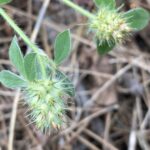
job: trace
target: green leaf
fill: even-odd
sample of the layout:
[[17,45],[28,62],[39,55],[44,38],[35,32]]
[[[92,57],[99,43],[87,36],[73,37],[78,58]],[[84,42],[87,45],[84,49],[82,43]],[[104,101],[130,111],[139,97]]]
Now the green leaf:
[[61,80],[64,88],[64,92],[65,92],[69,95],[73,97],[75,94],[75,90],[74,86],[68,77],[60,71],[58,70],[57,69],[56,76],[58,79],[59,77],[60,82]]
[[20,48],[18,44],[17,38],[15,35],[11,43],[9,50],[9,57],[12,63],[17,69],[25,78],[26,75],[25,74],[24,61],[22,53]]
[[12,1],[13,0],[0,0],[0,5],[3,5],[8,3]]
[[19,76],[9,71],[5,70],[3,71],[1,71],[0,74],[0,82],[5,86],[9,88],[13,88],[11,89],[15,88],[18,88],[25,87],[27,84],[28,83]]
[[[46,75],[50,74],[49,73],[49,66],[51,68],[52,67],[49,63],[50,59],[49,58],[44,52],[40,51],[39,51],[37,55],[39,57],[40,57],[41,60],[40,61],[42,61],[43,66],[46,72]],[[36,56],[35,62],[36,76],[37,79],[43,79],[43,76],[40,62],[39,61],[39,60]]]
[[98,8],[101,7],[107,7],[113,9],[116,7],[116,1],[114,0],[94,0],[94,1]]
[[36,76],[36,62],[37,54],[35,53],[30,53],[26,55],[24,59],[24,63],[26,75],[27,75],[27,79],[31,81],[35,80]]
[[128,22],[130,27],[136,30],[140,30],[144,28],[148,25],[150,19],[150,15],[149,12],[142,8],[137,8],[133,9],[125,13],[125,17],[127,18],[127,22]]
[[69,55],[71,51],[71,41],[70,32],[69,30],[65,30],[65,31],[57,35],[55,43],[54,52],[54,60],[57,65],[61,64]]
[[100,55],[103,55],[107,53],[112,50],[115,46],[115,43],[112,43],[111,46],[109,45],[107,41],[102,43],[101,45],[98,39],[97,41],[97,50]]

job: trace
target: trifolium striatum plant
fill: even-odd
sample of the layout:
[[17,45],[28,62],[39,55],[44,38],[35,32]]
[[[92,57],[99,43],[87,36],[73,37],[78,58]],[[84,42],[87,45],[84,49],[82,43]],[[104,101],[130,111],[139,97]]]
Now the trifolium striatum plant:
[[[8,70],[2,70],[0,73],[0,83],[9,88],[13,89],[20,88],[24,96],[25,102],[28,106],[30,111],[29,115],[32,121],[31,122],[35,123],[36,127],[42,131],[45,132],[49,131],[53,129],[59,129],[63,127],[65,123],[66,118],[65,111],[67,104],[66,98],[74,96],[74,87],[73,85],[66,75],[65,75],[59,70],[59,66],[69,55],[71,51],[71,43],[70,30],[66,30],[58,34],[55,41],[54,52],[54,60],[50,59],[47,55],[34,44],[30,40],[24,33],[7,14],[3,8],[0,8],[0,15],[14,30],[22,39],[32,50],[32,51],[28,53],[24,56],[22,53],[18,43],[17,36],[14,36],[9,49],[9,58],[11,62],[16,68],[19,74],[19,75],[12,72]],[[0,3],[2,7],[8,0],[4,0]]]

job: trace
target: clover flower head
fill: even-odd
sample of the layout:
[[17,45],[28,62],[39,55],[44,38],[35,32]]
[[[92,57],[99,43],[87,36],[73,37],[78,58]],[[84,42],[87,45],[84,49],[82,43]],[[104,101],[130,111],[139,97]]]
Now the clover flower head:
[[59,75],[51,77],[47,79],[43,79],[34,81],[35,82],[30,82],[26,89],[24,91],[26,102],[28,104],[30,112],[30,116],[32,120],[35,124],[37,128],[41,129],[41,131],[46,132],[52,128],[57,130],[64,126],[65,121],[66,117],[65,113],[65,109],[67,106],[65,98],[66,96],[66,90],[69,92],[73,91],[71,90],[73,89],[69,87],[68,83],[65,78],[62,78],[62,74],[59,73],[61,72],[57,72]]
[[124,17],[123,13],[119,13],[118,10],[114,9],[110,9],[107,7],[102,7],[98,12],[95,17],[95,18],[91,20],[90,26],[90,30],[95,32],[96,36],[96,37],[99,41],[99,45],[103,44],[103,43],[107,42],[110,46],[114,44],[122,43],[130,33],[132,30],[129,26],[127,22],[125,17]]

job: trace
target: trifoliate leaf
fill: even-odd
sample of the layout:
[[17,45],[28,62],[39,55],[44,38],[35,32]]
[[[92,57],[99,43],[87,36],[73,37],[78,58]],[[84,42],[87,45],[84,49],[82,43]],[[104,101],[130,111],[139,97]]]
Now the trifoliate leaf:
[[107,9],[107,7],[111,9],[114,9],[116,6],[116,1],[114,0],[94,0],[96,5],[98,8],[102,7],[106,7]]
[[55,42],[54,53],[54,60],[57,65],[61,64],[69,55],[71,51],[71,41],[70,32],[69,30],[65,30],[65,31],[57,35]]
[[0,0],[0,5],[3,5],[8,3],[12,1],[13,0]]
[[13,88],[11,89],[15,88],[19,88],[24,87],[27,85],[27,82],[19,76],[9,71],[5,70],[4,70],[0,72],[0,82],[5,86],[9,88]]
[[24,63],[26,75],[28,80],[33,81],[35,80],[36,76],[36,70],[37,72],[36,67],[36,62],[37,54],[35,53],[30,53],[26,55],[24,59]]
[[26,75],[25,74],[24,61],[22,53],[18,43],[17,38],[15,35],[11,43],[9,50],[9,56],[10,60],[12,63],[17,69],[25,78]]
[[136,30],[140,30],[144,28],[148,25],[150,19],[150,15],[149,12],[142,8],[136,8],[134,9],[133,9],[125,13],[125,17],[127,18],[127,21],[130,27]]
[[97,42],[97,50],[100,55],[103,55],[107,53],[112,50],[115,46],[115,43],[111,43],[111,44],[110,46],[106,40],[106,42],[100,43],[98,39]]

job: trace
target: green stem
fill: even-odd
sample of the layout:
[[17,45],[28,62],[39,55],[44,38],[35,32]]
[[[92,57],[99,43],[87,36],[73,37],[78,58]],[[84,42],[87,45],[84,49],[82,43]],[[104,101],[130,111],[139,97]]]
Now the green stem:
[[78,12],[87,17],[90,19],[92,18],[96,18],[95,17],[93,14],[81,7],[69,0],[60,0],[64,3]]
[[34,52],[38,54],[37,56],[40,64],[43,77],[46,77],[46,73],[45,68],[43,65],[42,59],[38,53],[39,49],[36,45],[31,42],[30,40],[25,34],[16,24],[7,14],[1,7],[0,9],[0,14],[6,21],[14,30],[23,40]]

